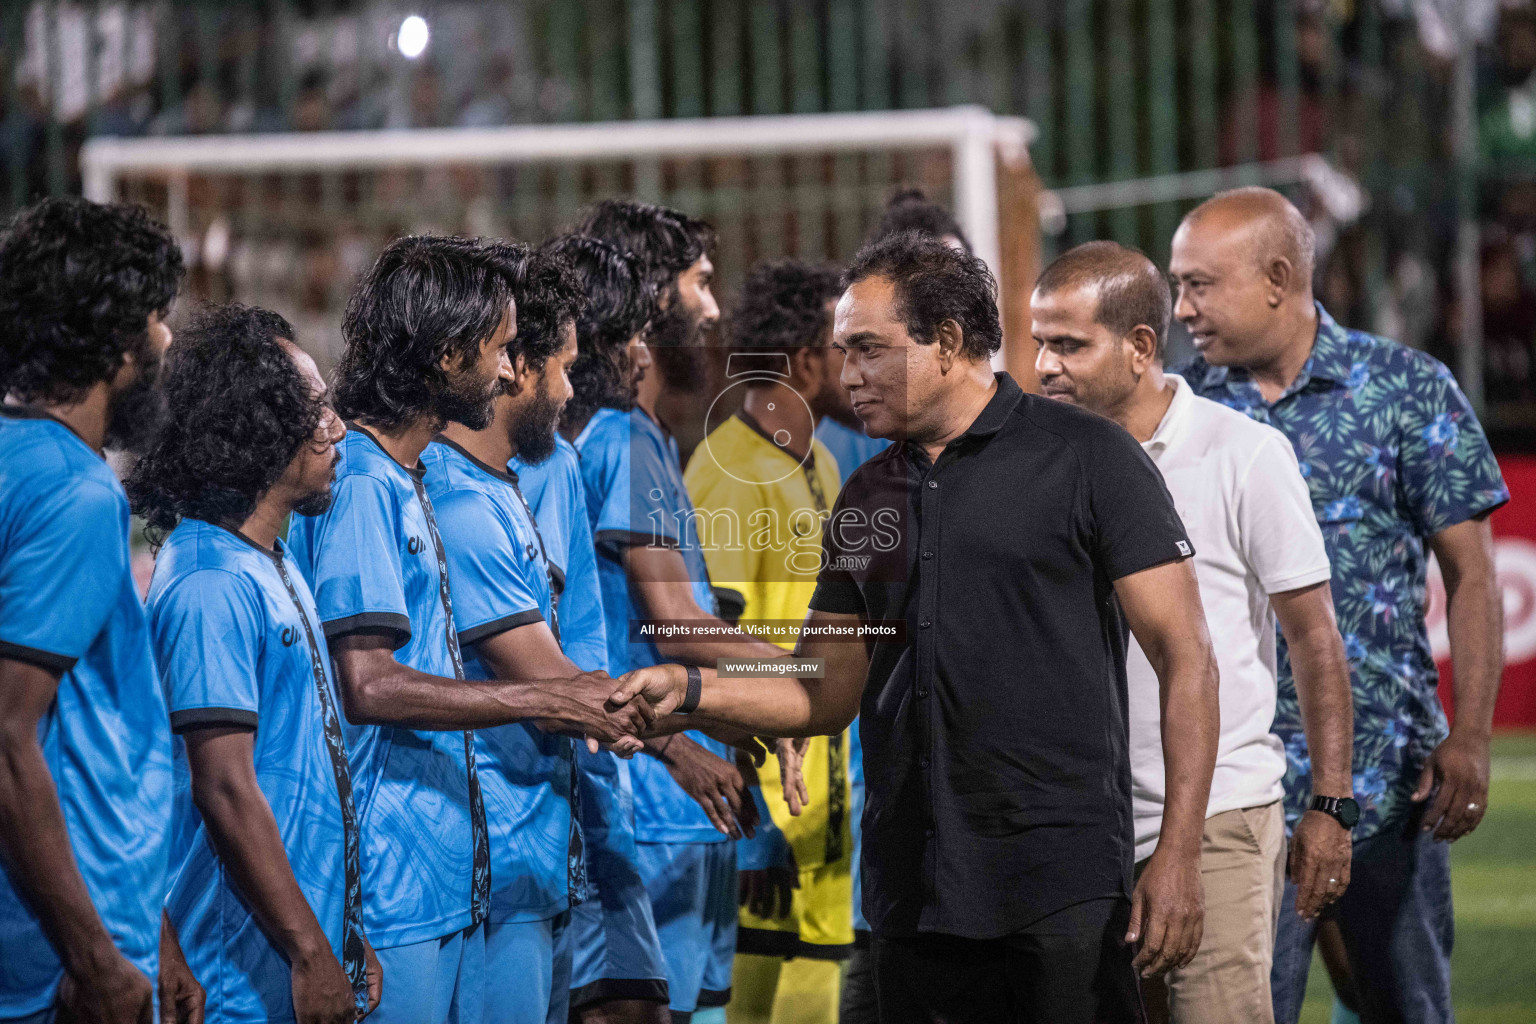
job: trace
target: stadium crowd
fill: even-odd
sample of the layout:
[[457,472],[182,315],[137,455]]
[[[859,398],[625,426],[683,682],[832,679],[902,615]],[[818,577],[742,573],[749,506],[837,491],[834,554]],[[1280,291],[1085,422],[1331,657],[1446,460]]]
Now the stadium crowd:
[[[194,310],[173,337],[167,324],[184,270],[176,241],[140,209],[63,197],[24,209],[0,235],[0,1021],[679,1022],[720,1006],[739,1021],[1296,1021],[1315,942],[1334,950],[1351,1011],[1364,1021],[1451,1021],[1449,846],[1484,816],[1501,632],[1487,517],[1509,497],[1478,421],[1446,368],[1420,351],[1338,324],[1313,297],[1315,238],[1305,218],[1278,192],[1244,188],[1215,196],[1183,218],[1167,270],[1111,241],[1074,247],[1042,272],[1030,302],[1041,395],[991,367],[1002,340],[994,280],[947,212],[907,192],[845,269],[782,260],[754,266],[728,319],[711,293],[713,228],[682,211],[610,199],[541,245],[420,234],[391,241],[355,285],[341,325],[346,350],[327,380],[282,315],[236,303]],[[1457,714],[1447,723],[1424,625],[1427,550],[1446,577]],[[684,466],[657,405],[669,393],[731,407]],[[708,340],[719,323],[730,350],[729,397],[701,394]],[[158,554],[146,602],[129,571],[131,517],[139,516]],[[1192,361],[1163,367],[1173,318],[1196,339]],[[729,667],[794,657],[793,670],[753,676]],[[128,453],[121,483],[103,451]]]

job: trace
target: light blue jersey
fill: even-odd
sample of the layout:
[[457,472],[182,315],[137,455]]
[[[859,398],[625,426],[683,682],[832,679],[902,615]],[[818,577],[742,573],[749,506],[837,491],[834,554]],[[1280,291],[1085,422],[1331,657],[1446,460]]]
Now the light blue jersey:
[[883,450],[891,443],[887,440],[871,438],[861,430],[851,428],[829,417],[823,417],[817,425],[815,435],[833,454],[844,483],[857,467]]
[[604,615],[590,520],[585,516],[586,494],[581,474],[580,458],[573,444],[557,435],[555,452],[542,463],[530,464],[515,457],[509,466],[534,513],[545,544],[553,576],[562,631],[561,640],[565,654],[584,671],[609,671]]
[[[566,654],[582,671],[608,671],[604,609],[590,524],[586,516],[586,497],[578,452],[568,441],[558,435],[556,451],[542,463],[530,464],[514,458],[508,468],[516,474],[522,493],[532,507],[549,559],[561,627],[561,643]],[[633,862],[634,810],[628,763],[605,750],[594,754],[577,744],[582,824],[588,842],[618,843],[617,857]],[[588,864],[593,884],[602,884],[600,865],[613,862],[613,857],[589,857]]]
[[861,863],[862,841],[862,820],[865,802],[865,783],[859,722],[856,717],[850,728],[849,778],[851,791],[850,823],[853,841],[852,870],[852,904],[854,928],[861,931],[869,931],[870,927],[862,912],[862,872]]
[[[151,979],[156,976],[170,842],[171,736],[142,606],[130,571],[128,503],[122,487],[104,460],[68,427],[40,412],[6,405],[0,419],[0,657],[33,663],[61,674],[56,698],[39,723],[39,739],[58,797],[74,858],[96,911],[120,952]],[[35,916],[0,870],[0,1018],[32,1015],[52,1006],[63,967]]]
[[[573,1007],[609,998],[667,999],[666,969],[647,893],[640,877],[634,831],[634,803],[628,762],[604,750],[593,754],[578,744],[580,812],[586,846],[590,901],[576,908],[561,941],[573,959],[569,980]],[[580,458],[574,446],[558,435],[556,450],[546,461],[532,465],[514,458],[511,465],[532,508],[551,563],[566,655],[585,671],[608,670],[604,612]]]
[[[489,848],[471,733],[347,725],[346,736],[362,840],[364,920],[370,942],[377,948],[408,945],[440,938],[484,920],[489,906]],[[447,567],[421,469],[409,470],[395,461],[366,430],[352,425],[337,447],[339,455],[331,509],[322,516],[295,518],[288,543],[303,575],[310,581],[327,638],[362,630],[392,633],[399,663],[432,675],[462,678]]]
[[[696,604],[709,615],[718,613],[703,553],[698,541],[692,503],[683,480],[676,440],[638,406],[628,413],[606,408],[595,414],[576,439],[596,546],[607,630],[609,671],[615,675],[665,661],[653,642],[638,634],[644,616],[630,586],[623,563],[624,548],[637,545],[663,544],[680,548]],[[715,829],[696,802],[672,779],[665,766],[655,758],[644,754],[631,761],[637,840],[643,843],[723,842],[727,838]],[[726,745],[692,730],[686,735],[723,758],[734,757]]]
[[[147,607],[173,731],[180,735],[199,728],[232,725],[253,729],[255,776],[276,822],[294,878],[366,1007],[359,842],[337,696],[312,594],[281,540],[272,552],[227,529],[196,520],[183,520],[167,539],[158,556]],[[206,991],[209,1019],[252,1022],[293,1020],[290,965],[260,926],[215,850],[194,802],[185,744],[176,740],[172,885],[165,904],[191,969]]]
[[643,617],[632,594],[621,557],[624,547],[657,543],[680,547],[696,603],[705,613],[717,613],[704,555],[698,541],[692,503],[684,483],[676,440],[638,406],[627,414],[614,409],[599,409],[576,439],[586,490],[588,513],[596,546],[607,626],[609,671],[616,676],[635,668],[659,664],[665,660],[652,642],[633,633]]
[[[558,641],[561,631],[555,612],[551,577],[538,530],[514,476],[506,469],[488,466],[448,440],[438,438],[423,454],[429,493],[435,506],[454,589],[454,618],[469,680],[496,678],[475,650],[478,641],[534,623],[547,622]],[[556,916],[584,897],[585,876],[579,827],[573,822],[574,744],[570,738],[545,733],[530,723],[515,723],[477,731],[477,751],[490,834],[492,891],[491,923],[542,921]]]

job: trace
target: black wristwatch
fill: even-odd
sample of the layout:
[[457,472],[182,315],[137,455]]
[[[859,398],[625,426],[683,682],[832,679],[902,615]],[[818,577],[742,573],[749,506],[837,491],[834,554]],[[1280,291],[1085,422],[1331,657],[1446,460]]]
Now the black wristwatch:
[[687,682],[684,700],[674,709],[673,714],[682,715],[687,715],[696,710],[700,702],[702,687],[702,676],[698,667],[691,665],[685,667]]
[[1320,811],[1332,817],[1347,830],[1352,830],[1360,820],[1361,814],[1359,804],[1351,797],[1329,797],[1314,795],[1309,806],[1311,810]]

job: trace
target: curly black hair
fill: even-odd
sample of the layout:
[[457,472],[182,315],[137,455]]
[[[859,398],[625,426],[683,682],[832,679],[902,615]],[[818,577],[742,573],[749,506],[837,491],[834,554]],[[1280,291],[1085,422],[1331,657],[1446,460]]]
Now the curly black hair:
[[915,230],[939,238],[950,236],[958,239],[967,253],[974,255],[972,246],[953,215],[942,206],[930,200],[921,189],[909,188],[896,191],[889,198],[882,216],[870,238],[871,243],[904,231]]
[[333,394],[336,410],[348,419],[364,419],[387,431],[434,412],[450,388],[450,378],[440,364],[449,355],[451,365],[468,366],[478,357],[480,344],[497,329],[513,298],[513,279],[529,248],[520,244],[450,236],[417,235],[398,238],[388,245],[354,288],[341,323],[346,348],[334,371]]
[[675,296],[678,277],[714,247],[716,237],[714,228],[705,221],[663,206],[626,200],[609,199],[598,203],[583,216],[575,232],[601,239],[638,258],[642,274],[660,299]]
[[517,335],[510,355],[524,355],[530,369],[536,372],[562,347],[562,327],[578,320],[588,305],[583,289],[583,282],[569,260],[557,250],[541,248],[529,251],[519,264],[513,283],[517,312]]
[[898,315],[915,342],[932,345],[937,339],[937,330],[944,321],[951,320],[961,327],[963,338],[961,354],[972,360],[984,360],[1002,346],[1002,331],[997,303],[997,285],[990,270],[981,258],[957,250],[933,236],[912,229],[865,245],[856,255],[841,280],[845,289],[869,277],[887,278],[894,284]]
[[148,342],[147,321],[151,314],[167,316],[184,271],[182,252],[169,231],[137,206],[95,203],[78,197],[45,199],[17,214],[0,233],[0,395],[8,391],[26,402],[70,403],[100,381],[112,379],[130,353],[141,353]]
[[579,356],[568,371],[574,394],[565,407],[562,424],[584,423],[597,409],[607,407],[628,411],[634,400],[627,349],[630,339],[644,329],[656,313],[656,294],[641,274],[639,260],[608,242],[584,235],[562,235],[547,242],[543,248],[558,255],[571,266],[587,302],[576,322]]
[[178,334],[167,356],[163,384],[170,415],[152,447],[133,468],[125,484],[133,511],[145,518],[151,540],[157,542],[184,517],[233,526],[243,522],[316,431],[325,406],[279,339],[294,340],[294,330],[281,315],[261,308],[233,304],[202,308]]
[[732,347],[787,352],[792,349],[818,346],[823,342],[828,321],[826,305],[840,296],[842,290],[837,270],[792,259],[757,263],[748,272],[742,287],[738,304],[729,321],[728,336]]

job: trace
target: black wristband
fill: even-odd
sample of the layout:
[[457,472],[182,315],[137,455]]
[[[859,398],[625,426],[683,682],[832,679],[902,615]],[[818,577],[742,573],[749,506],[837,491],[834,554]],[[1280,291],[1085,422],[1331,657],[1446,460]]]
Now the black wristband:
[[701,700],[702,688],[702,675],[698,667],[689,664],[685,669],[687,676],[687,687],[684,699],[672,713],[686,716],[696,710]]

